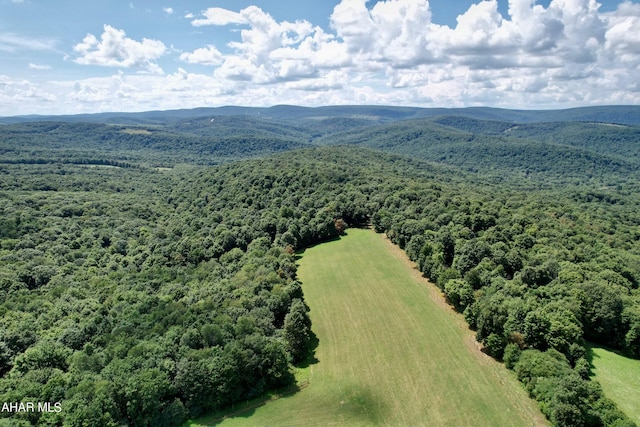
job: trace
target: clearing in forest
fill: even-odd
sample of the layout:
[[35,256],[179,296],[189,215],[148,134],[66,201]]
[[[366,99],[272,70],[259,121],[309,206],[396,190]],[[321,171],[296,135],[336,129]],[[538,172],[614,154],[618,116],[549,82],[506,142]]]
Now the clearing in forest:
[[320,341],[315,353],[316,362],[296,373],[302,389],[294,394],[253,405],[244,412],[235,411],[224,419],[200,419],[196,425],[309,426],[349,425],[466,426],[520,426],[547,425],[534,402],[530,400],[511,372],[481,352],[461,316],[445,304],[436,287],[423,279],[399,249],[371,230],[349,229],[346,237],[307,249],[300,260],[299,274],[313,324],[312,328]]
[[640,425],[640,385],[640,360],[631,359],[601,347],[591,347],[590,352],[593,376],[601,385],[604,392],[605,396],[613,400],[624,413],[635,422]]

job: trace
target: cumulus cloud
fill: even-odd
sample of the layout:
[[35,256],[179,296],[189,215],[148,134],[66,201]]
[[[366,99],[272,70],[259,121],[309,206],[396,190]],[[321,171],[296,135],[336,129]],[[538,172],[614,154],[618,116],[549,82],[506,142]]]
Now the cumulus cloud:
[[[343,0],[334,10],[330,22],[340,42],[344,44],[358,70],[384,69],[388,86],[394,88],[413,88],[412,97],[416,102],[432,102],[448,97],[448,104],[457,98],[471,105],[489,101],[492,105],[534,99],[528,94],[537,94],[539,102],[593,102],[597,92],[609,99],[607,93],[621,75],[607,72],[606,68],[627,69],[640,63],[640,20],[640,6],[625,0],[615,12],[608,15],[599,12],[599,4],[594,0],[552,0],[546,8],[531,0],[509,0],[507,17],[500,14],[496,0],[479,1],[458,17],[454,27],[435,24],[431,19],[429,5],[426,0],[382,0],[369,9],[365,0]],[[615,61],[626,62],[623,66],[613,65]]]
[[75,59],[75,63],[86,65],[95,65],[111,67],[132,68],[152,73],[163,73],[155,61],[167,52],[167,48],[161,41],[143,38],[141,42],[126,37],[125,31],[117,29],[108,25],[104,25],[104,31],[99,41],[93,34],[87,34],[83,41],[74,46],[74,51],[81,55]]
[[[205,105],[216,105],[220,102],[232,103],[231,101],[237,94],[230,85],[211,76],[187,72],[180,67],[175,73],[160,75],[129,75],[122,72],[106,77],[96,77],[73,81],[53,81],[48,83],[48,87],[62,99],[60,112],[65,112],[69,109],[76,109],[80,106],[85,110],[79,112],[100,111],[134,111],[179,108],[193,108]],[[3,109],[0,105],[0,116]]]
[[608,25],[605,34],[605,51],[609,59],[615,62],[620,62],[622,66],[637,70],[640,65],[640,4],[633,3],[626,1],[620,5],[616,11],[605,15],[606,20]]
[[[24,79],[15,79],[5,75],[0,75],[0,115],[12,115],[19,114],[23,111],[33,111],[33,105],[43,110],[35,112],[45,112],[55,108],[55,104],[59,99],[50,89]],[[31,106],[31,110],[25,110],[27,106]]]
[[298,90],[308,92],[323,92],[340,90],[344,88],[349,76],[342,71],[338,70],[332,70],[320,77],[306,79],[297,81],[287,82],[285,85],[286,88],[292,90]]
[[164,7],[163,10],[167,15],[172,15],[174,13],[174,9],[170,7]]
[[179,59],[185,62],[194,64],[213,65],[220,65],[223,61],[223,57],[221,53],[213,46],[209,46],[197,49],[190,53],[182,53]]
[[389,63],[393,66],[408,67],[418,63],[432,61],[434,56],[437,52],[429,47],[431,35],[440,27],[431,23],[431,14],[428,1],[424,0],[394,0],[378,2],[370,11],[366,5],[366,0],[345,0],[336,6],[331,17],[331,25],[335,30],[338,36],[344,43],[348,52],[357,57],[361,64],[373,65],[377,63]]
[[242,82],[251,82],[264,84],[317,76],[314,65],[310,63],[314,55],[312,51],[304,53],[300,48],[301,42],[306,42],[305,46],[312,49],[314,44],[312,35],[322,30],[316,29],[307,21],[279,22],[256,6],[250,6],[236,13],[222,8],[210,8],[203,12],[204,18],[192,20],[192,26],[214,25],[219,26],[235,24],[249,27],[240,31],[240,41],[234,41],[228,44],[234,53],[222,56],[218,50],[210,46],[181,56],[181,60],[204,63],[219,64],[214,74],[219,78]]
[[[232,24],[242,24],[246,22],[240,13],[233,12],[222,8],[214,7],[208,9],[203,12],[204,18],[192,20],[192,25],[197,27],[201,26],[212,25],[222,26]],[[188,13],[188,17],[193,15]]]
[[232,41],[228,45],[234,53],[217,56],[218,50],[212,51],[210,47],[180,56],[182,60],[204,63],[195,59],[210,54],[215,54],[215,60],[221,62],[214,74],[219,78],[261,84],[294,81],[307,78],[316,78],[322,75],[324,69],[343,66],[351,61],[343,43],[338,43],[333,35],[326,33],[320,28],[304,20],[293,22],[285,21],[277,22],[272,16],[255,6],[250,6],[238,12],[234,12],[219,8],[211,8],[203,12],[204,18],[192,20],[192,26],[214,25],[219,26],[232,24],[246,26],[240,32],[240,41]]

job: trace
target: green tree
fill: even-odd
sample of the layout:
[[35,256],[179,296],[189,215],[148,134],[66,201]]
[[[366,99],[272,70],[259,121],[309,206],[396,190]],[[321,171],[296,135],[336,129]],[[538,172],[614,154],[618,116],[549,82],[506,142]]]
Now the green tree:
[[581,284],[579,288],[579,299],[585,334],[586,338],[594,340],[601,343],[619,345],[623,339],[622,311],[624,306],[622,296],[625,291],[621,287],[600,281],[589,281]]
[[287,350],[291,356],[294,363],[300,362],[306,356],[309,349],[311,334],[311,321],[308,315],[308,309],[302,300],[295,298],[292,302],[288,313],[285,317],[284,324],[284,336]]
[[474,301],[474,296],[473,289],[469,283],[461,279],[451,279],[446,282],[444,286],[444,291],[449,301],[453,304],[456,309],[461,312]]

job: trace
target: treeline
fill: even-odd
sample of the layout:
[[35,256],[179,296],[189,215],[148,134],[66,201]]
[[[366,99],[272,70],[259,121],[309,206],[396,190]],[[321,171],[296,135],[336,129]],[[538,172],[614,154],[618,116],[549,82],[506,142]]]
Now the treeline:
[[[165,171],[126,169],[88,169],[70,165],[5,166],[0,196],[0,312],[3,316],[0,337],[0,398],[4,401],[62,401],[63,412],[50,414],[20,414],[12,416],[10,425],[178,425],[185,419],[292,383],[291,366],[307,355],[311,336],[306,304],[295,274],[295,250],[338,236],[346,226],[371,224],[401,246],[465,317],[487,351],[513,369],[554,425],[633,425],[589,378],[585,340],[603,343],[635,356],[640,355],[640,266],[639,197],[625,186],[599,189],[578,186],[544,191],[524,191],[454,169],[353,147],[328,147],[290,152],[263,159],[226,164],[214,168]],[[39,191],[34,181],[55,183],[55,191]]]

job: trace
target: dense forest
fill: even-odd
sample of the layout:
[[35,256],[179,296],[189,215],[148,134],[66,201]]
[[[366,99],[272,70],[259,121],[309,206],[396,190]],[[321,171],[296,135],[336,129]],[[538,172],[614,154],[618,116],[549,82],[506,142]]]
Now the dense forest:
[[312,329],[301,285],[296,278],[295,251],[338,236],[349,227],[371,225],[401,247],[465,318],[486,351],[512,369],[552,423],[559,426],[633,426],[591,379],[586,343],[600,343],[635,358],[640,357],[640,198],[638,191],[640,126],[581,122],[512,121],[479,115],[405,117],[407,110],[390,108],[391,116],[363,107],[348,115],[270,118],[239,115],[178,117],[163,123],[101,123],[63,120],[0,125],[0,401],[5,402],[61,402],[63,411],[0,413],[0,425],[137,426],[180,425],[184,420],[294,383],[292,368],[312,352]]

